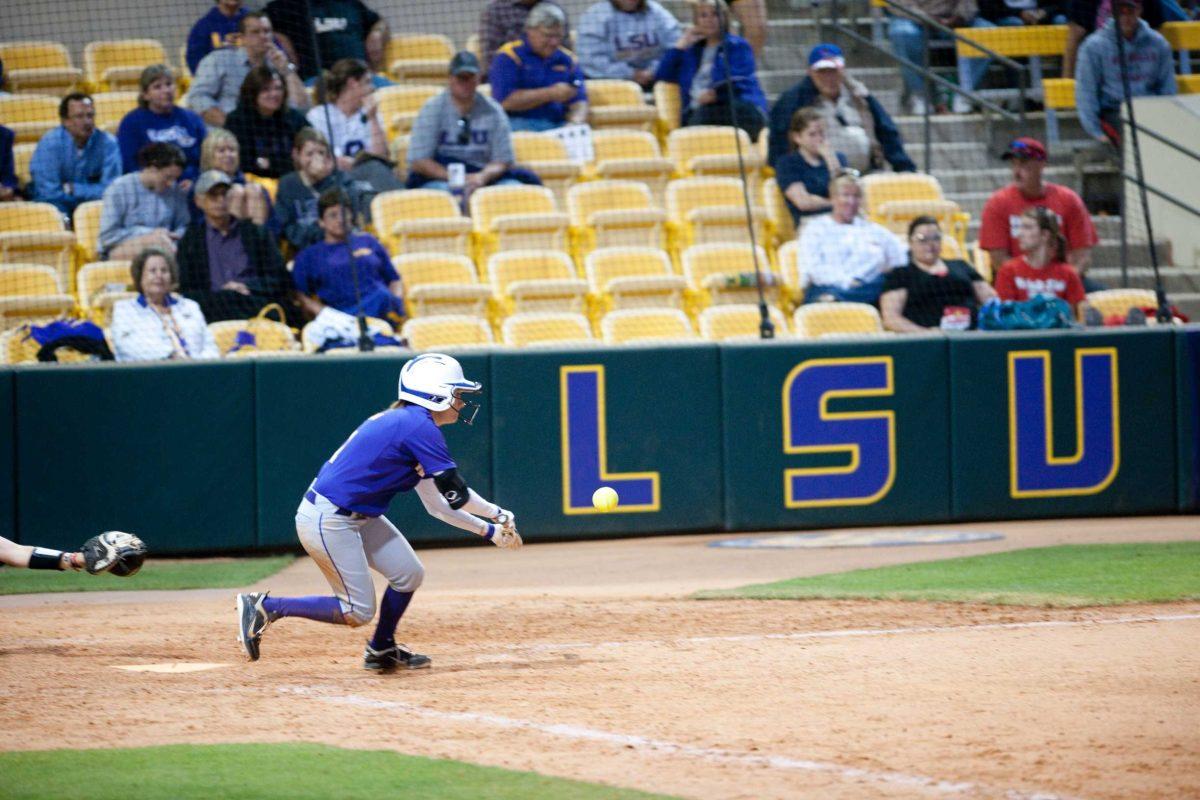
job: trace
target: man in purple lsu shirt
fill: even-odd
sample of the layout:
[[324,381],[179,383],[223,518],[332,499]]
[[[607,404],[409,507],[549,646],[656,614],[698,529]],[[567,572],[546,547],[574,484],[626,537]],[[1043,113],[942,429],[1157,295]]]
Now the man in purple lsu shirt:
[[376,599],[369,567],[383,575],[389,584],[379,605],[379,621],[364,653],[364,668],[373,670],[429,668],[431,659],[395,642],[395,628],[424,577],[424,568],[406,539],[384,514],[396,493],[415,489],[429,514],[449,524],[474,532],[505,550],[522,546],[513,514],[485,500],[466,484],[450,454],[440,427],[461,420],[471,425],[479,405],[462,397],[480,391],[482,384],[467,380],[458,361],[444,354],[426,353],[409,360],[400,371],[398,400],[360,425],[320,469],[297,510],[296,529],[302,545],[322,571],[336,596],[272,597],[266,592],[237,595],[238,639],[251,661],[259,659],[262,631],[280,617],[296,617],[355,627],[367,624],[376,614]]

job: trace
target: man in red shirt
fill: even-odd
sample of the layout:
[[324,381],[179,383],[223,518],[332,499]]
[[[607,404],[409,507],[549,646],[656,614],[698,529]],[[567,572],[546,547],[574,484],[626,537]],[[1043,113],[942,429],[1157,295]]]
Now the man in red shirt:
[[1098,236],[1087,209],[1079,195],[1068,187],[1043,181],[1047,157],[1046,147],[1039,141],[1029,137],[1021,137],[1012,142],[1002,158],[1010,162],[1014,182],[995,192],[988,200],[983,208],[980,235],[980,246],[988,252],[994,269],[1021,252],[1017,238],[1022,211],[1034,206],[1047,207],[1055,213],[1067,242],[1067,261],[1083,276],[1089,266],[1092,248],[1098,243]]

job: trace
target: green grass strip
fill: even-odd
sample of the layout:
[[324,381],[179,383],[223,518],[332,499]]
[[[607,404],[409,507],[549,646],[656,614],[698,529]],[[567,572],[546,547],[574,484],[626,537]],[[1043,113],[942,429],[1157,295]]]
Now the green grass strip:
[[1164,543],[1066,545],[852,571],[697,593],[696,599],[859,599],[961,602],[1064,607],[1145,602],[1162,602],[1200,599],[1200,541]]
[[270,576],[292,563],[294,557],[289,555],[271,557],[190,561],[148,559],[141,570],[133,577],[121,578],[108,574],[90,575],[85,572],[62,572],[5,567],[0,570],[0,594],[91,591],[144,590],[172,590],[202,588],[233,588],[249,585]]
[[[272,800],[324,800],[328,798],[437,798],[441,800],[529,800],[648,800],[665,796],[452,761],[403,755],[388,751],[350,750],[315,744],[248,744],[240,745],[176,745],[146,748],[99,750],[62,750],[0,753],[1,794],[9,800],[55,798],[79,800],[191,800]],[[481,748],[499,739],[480,739]]]

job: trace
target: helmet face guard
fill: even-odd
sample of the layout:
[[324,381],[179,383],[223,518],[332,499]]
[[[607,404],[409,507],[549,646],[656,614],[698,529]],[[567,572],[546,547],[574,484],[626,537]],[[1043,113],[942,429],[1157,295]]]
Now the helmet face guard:
[[464,404],[458,411],[459,416],[458,421],[470,426],[472,426],[481,406],[480,401],[467,399],[463,395],[469,392],[473,394],[480,390],[474,389],[458,389],[453,396]]
[[398,389],[399,398],[436,412],[444,411],[453,407],[453,400],[457,399],[464,404],[458,411],[460,420],[472,425],[480,406],[478,402],[464,399],[463,394],[480,392],[482,384],[467,380],[463,374],[461,366],[454,358],[443,354],[427,353],[408,361],[401,370]]

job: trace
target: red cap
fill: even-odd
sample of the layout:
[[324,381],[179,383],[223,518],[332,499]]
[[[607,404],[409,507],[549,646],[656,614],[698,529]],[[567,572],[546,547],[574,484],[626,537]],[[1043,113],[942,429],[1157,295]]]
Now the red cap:
[[1031,137],[1021,137],[1012,141],[1001,158],[1006,160],[1015,158],[1028,160],[1047,161],[1047,152],[1045,146],[1039,141]]

